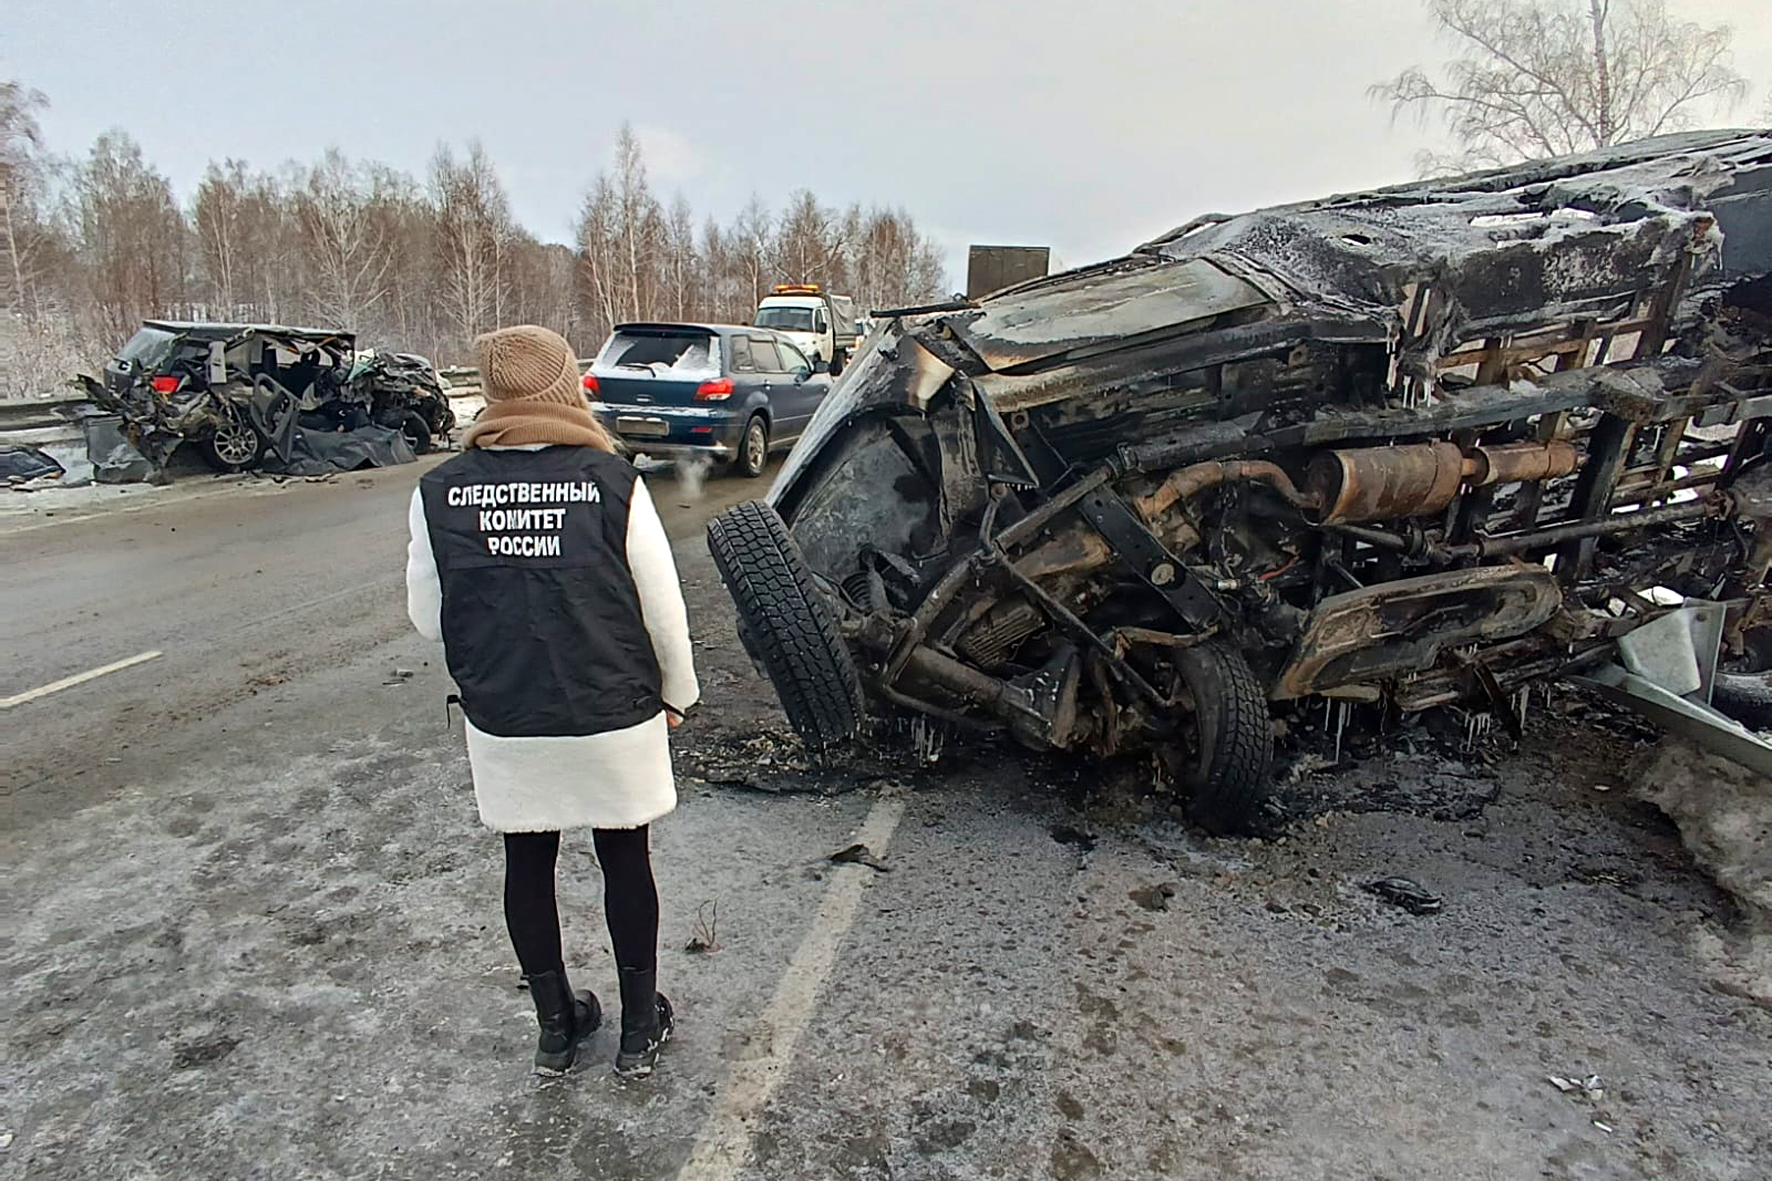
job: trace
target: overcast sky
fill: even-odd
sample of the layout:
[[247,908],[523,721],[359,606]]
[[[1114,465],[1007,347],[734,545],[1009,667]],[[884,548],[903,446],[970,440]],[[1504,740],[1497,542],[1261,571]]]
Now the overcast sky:
[[[579,201],[625,119],[641,133],[660,194],[682,189],[699,213],[728,217],[755,191],[774,204],[804,186],[829,203],[902,204],[947,247],[954,284],[960,284],[967,242],[1050,244],[1069,266],[1108,257],[1206,210],[1230,211],[1411,178],[1414,152],[1434,139],[1434,129],[1398,124],[1364,95],[1367,84],[1444,56],[1415,0],[798,0],[794,3],[663,0],[0,0],[0,72],[46,92],[52,104],[41,121],[54,151],[79,153],[105,128],[125,128],[187,199],[209,160],[236,155],[266,168],[337,145],[354,157],[373,157],[420,176],[439,140],[482,139],[497,163],[520,220],[541,237],[568,242]],[[1736,25],[1736,64],[1755,90],[1731,121],[1739,126],[1764,107],[1772,75],[1772,0],[1669,0],[1677,14]]]

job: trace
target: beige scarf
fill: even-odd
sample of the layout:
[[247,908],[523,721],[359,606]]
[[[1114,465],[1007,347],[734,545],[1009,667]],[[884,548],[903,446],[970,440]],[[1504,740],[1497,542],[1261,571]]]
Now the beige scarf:
[[617,448],[608,433],[585,406],[570,406],[552,402],[527,399],[488,403],[464,435],[463,448],[494,446],[556,445],[586,446],[617,454]]

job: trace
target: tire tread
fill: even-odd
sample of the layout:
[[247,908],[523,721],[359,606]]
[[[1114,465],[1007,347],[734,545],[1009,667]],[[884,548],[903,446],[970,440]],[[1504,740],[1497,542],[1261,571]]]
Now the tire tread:
[[738,504],[710,522],[707,532],[709,549],[721,577],[738,610],[741,624],[767,671],[791,726],[808,744],[820,749],[849,740],[859,731],[865,714],[865,700],[860,678],[833,616],[781,516],[762,500]]
[[1246,832],[1252,827],[1272,789],[1272,725],[1265,690],[1238,649],[1216,639],[1189,651],[1190,687],[1196,695],[1211,692],[1216,706],[1197,715],[1203,720],[1211,715],[1215,724],[1210,765],[1202,768],[1188,806],[1190,817],[1203,828],[1220,835]]

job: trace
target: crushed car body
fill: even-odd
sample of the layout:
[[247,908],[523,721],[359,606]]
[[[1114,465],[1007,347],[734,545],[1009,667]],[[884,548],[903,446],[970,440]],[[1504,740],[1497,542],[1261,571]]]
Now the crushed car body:
[[354,334],[343,330],[149,320],[106,367],[101,380],[82,375],[79,380],[96,406],[119,417],[131,442],[159,470],[183,442],[192,441],[205,461],[221,472],[264,468],[298,475],[410,461],[445,435],[455,422],[434,370],[425,359],[405,354],[356,354]]
[[1190,790],[1193,816],[1217,832],[1247,826],[1269,788],[1273,715],[1311,699],[1383,702],[1406,712],[1457,703],[1512,717],[1522,687],[1606,661],[1617,639],[1687,597],[1727,603],[1726,650],[1742,660],[1772,643],[1772,132],[1674,135],[1568,158],[1188,223],[1122,258],[955,304],[883,313],[769,492],[710,525],[710,548],[738,607],[742,637],[802,736],[819,747],[848,741],[870,720],[917,718],[960,732],[1008,734],[1031,746],[1102,753],[1150,745]]

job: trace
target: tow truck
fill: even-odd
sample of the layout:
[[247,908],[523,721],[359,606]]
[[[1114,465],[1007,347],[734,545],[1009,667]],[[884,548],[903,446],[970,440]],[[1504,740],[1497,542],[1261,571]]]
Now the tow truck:
[[787,337],[811,358],[828,362],[833,375],[840,373],[857,344],[856,320],[852,298],[824,292],[818,283],[776,284],[772,294],[761,300],[753,321],[755,326],[771,329]]

